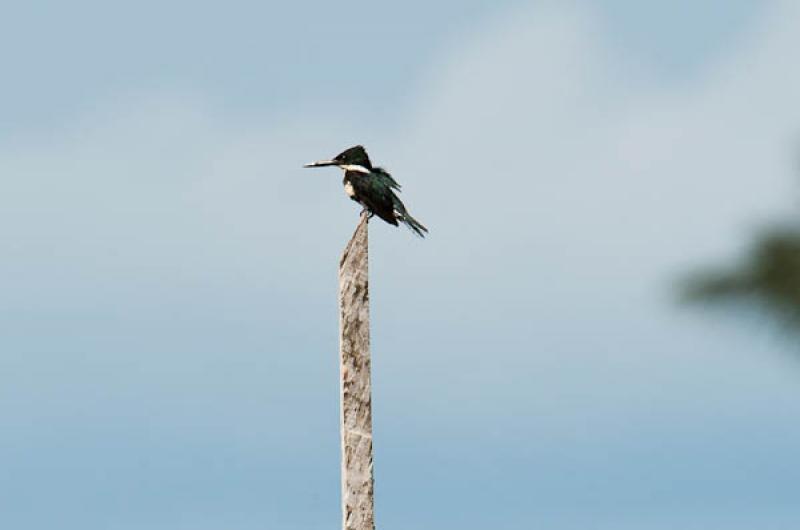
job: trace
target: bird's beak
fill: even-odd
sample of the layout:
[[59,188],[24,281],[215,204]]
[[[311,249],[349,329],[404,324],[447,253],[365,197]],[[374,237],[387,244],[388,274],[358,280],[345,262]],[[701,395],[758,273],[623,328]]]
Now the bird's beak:
[[332,160],[321,160],[323,161],[312,162],[304,165],[303,167],[308,168],[318,167],[333,166],[337,165],[337,162],[336,162]]

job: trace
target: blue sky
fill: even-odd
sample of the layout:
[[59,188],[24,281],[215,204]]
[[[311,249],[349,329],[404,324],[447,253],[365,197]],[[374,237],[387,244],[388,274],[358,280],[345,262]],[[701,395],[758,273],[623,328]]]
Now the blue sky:
[[715,529],[796,528],[800,522],[794,487],[798,482],[800,370],[788,343],[766,321],[688,310],[674,303],[674,281],[693,266],[736,257],[759,225],[794,211],[800,82],[794,59],[800,10],[790,2],[672,2],[667,6],[620,0],[604,2],[484,2],[305,4],[141,2],[134,7],[95,2],[21,4],[4,7],[0,46],[5,81],[0,85],[0,235],[5,251],[0,264],[0,419],[0,527],[19,529],[320,529],[339,524],[336,274],[337,258],[358,217],[334,171],[304,171],[300,165],[360,142],[404,184],[404,200],[432,232],[426,242],[374,222],[371,231],[377,511],[381,528]]

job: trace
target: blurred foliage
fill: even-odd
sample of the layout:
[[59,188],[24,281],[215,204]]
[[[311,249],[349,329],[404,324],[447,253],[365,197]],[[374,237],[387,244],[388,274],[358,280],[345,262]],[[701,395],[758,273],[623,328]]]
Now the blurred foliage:
[[769,230],[759,236],[753,244],[744,262],[731,269],[710,269],[693,274],[684,283],[682,293],[685,300],[691,302],[704,302],[747,303],[764,309],[782,322],[800,332],[800,229],[783,227]]

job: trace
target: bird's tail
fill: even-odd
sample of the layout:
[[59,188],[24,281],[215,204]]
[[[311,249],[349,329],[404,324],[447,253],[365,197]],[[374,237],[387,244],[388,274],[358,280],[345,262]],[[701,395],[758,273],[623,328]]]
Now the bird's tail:
[[401,200],[396,195],[392,194],[392,200],[396,219],[404,224],[417,235],[423,239],[428,230],[425,226],[420,223],[409,214]]
[[411,215],[404,211],[403,213],[397,218],[417,235],[422,238],[424,238],[426,233],[428,233],[428,229],[411,216]]

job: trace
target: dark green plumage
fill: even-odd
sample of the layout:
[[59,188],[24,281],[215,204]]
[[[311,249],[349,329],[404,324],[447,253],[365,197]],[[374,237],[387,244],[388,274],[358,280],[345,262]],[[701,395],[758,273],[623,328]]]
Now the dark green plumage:
[[352,199],[360,203],[371,212],[390,224],[397,226],[399,221],[403,223],[422,238],[428,230],[410,215],[400,198],[395,194],[394,190],[400,191],[400,186],[389,173],[377,167],[368,173],[357,171],[346,171],[343,181],[345,188],[349,191],[348,184],[352,187],[353,194],[348,193]]
[[342,152],[333,159],[336,162],[352,165],[359,165],[371,170],[372,166],[366,150],[360,145],[356,145]]
[[428,230],[408,213],[407,209],[395,192],[400,192],[401,186],[391,175],[388,171],[380,167],[373,167],[364,147],[359,145],[345,150],[331,160],[316,162],[307,165],[306,167],[315,167],[335,165],[341,167],[345,172],[343,182],[346,192],[351,199],[359,203],[372,214],[376,215],[388,223],[397,226],[399,221],[403,223],[420,237],[424,237]]
[[395,179],[384,169],[380,167],[375,167],[372,171],[376,176],[382,178],[390,188],[400,191],[401,189],[401,185],[395,181]]

